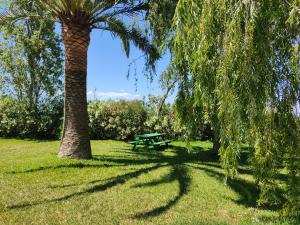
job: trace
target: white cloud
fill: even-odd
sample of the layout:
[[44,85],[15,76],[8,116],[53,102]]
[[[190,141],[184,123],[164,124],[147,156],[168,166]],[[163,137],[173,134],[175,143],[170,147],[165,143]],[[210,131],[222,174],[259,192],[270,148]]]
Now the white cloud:
[[96,98],[105,99],[129,99],[127,100],[136,99],[141,99],[141,95],[137,94],[132,94],[127,92],[121,91],[123,92],[98,92],[88,91],[88,93],[87,94],[89,99],[96,97]]

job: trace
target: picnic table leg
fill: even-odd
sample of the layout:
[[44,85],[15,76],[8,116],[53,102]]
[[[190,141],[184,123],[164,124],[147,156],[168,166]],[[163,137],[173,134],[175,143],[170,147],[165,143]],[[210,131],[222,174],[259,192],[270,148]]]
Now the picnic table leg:
[[148,150],[148,140],[146,139],[143,140],[144,145],[144,149]]
[[149,148],[149,144],[148,139],[145,143],[145,149],[148,150]]

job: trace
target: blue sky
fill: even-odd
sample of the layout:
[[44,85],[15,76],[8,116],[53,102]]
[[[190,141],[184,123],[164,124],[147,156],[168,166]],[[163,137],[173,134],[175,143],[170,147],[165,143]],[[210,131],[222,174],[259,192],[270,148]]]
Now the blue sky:
[[[156,72],[157,74],[151,83],[143,73],[144,62],[142,57],[141,59],[135,61],[135,66],[131,66],[131,72],[129,78],[126,77],[129,69],[129,64],[144,54],[132,45],[130,51],[130,58],[127,58],[122,48],[121,42],[118,38],[114,38],[110,33],[98,30],[96,30],[91,32],[91,41],[88,54],[88,71],[87,90],[88,99],[93,99],[95,95],[100,99],[118,98],[129,99],[141,99],[149,94],[156,95],[162,95],[163,92],[160,87],[158,80],[161,73],[167,66],[169,62],[169,57],[165,56],[161,60],[157,62]],[[174,95],[168,98],[167,102],[172,102],[174,99]],[[134,74],[134,70],[136,67],[137,82]],[[57,32],[60,32],[60,26],[56,27]]]

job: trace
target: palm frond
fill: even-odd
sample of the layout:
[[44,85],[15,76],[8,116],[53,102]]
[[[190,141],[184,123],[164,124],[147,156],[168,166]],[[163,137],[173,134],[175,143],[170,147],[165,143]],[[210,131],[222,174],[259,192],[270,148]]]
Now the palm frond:
[[122,21],[115,18],[110,18],[105,21],[104,25],[99,25],[94,27],[96,28],[110,32],[114,35],[117,36],[122,40],[124,49],[127,56],[128,57],[129,56],[130,46],[130,41],[138,48],[147,55],[149,60],[149,64],[153,64],[158,58],[159,60],[160,55],[157,49],[157,48],[152,45],[150,40],[140,31],[137,28],[133,27],[129,27],[125,25]]
[[128,0],[32,0],[37,3],[44,8],[54,16],[61,20],[71,20],[75,18],[80,18],[84,17],[88,20],[91,26],[103,21],[108,18],[112,18],[116,16],[123,15],[130,16],[135,15],[149,8],[149,0],[134,0],[136,1]]
[[[152,64],[159,58],[159,54],[156,48],[152,45],[150,41],[143,33],[133,26],[128,26],[121,20],[121,16],[134,16],[148,9],[150,0],[21,0],[24,1],[28,1],[28,4],[35,4],[39,7],[42,7],[48,14],[45,16],[50,17],[50,15],[58,21],[65,23],[70,23],[78,24],[89,27],[90,29],[97,28],[111,32],[114,35],[119,37],[122,41],[127,58],[130,52],[130,42],[131,42],[145,53],[150,64]],[[9,21],[28,18],[34,16],[33,13],[22,9],[18,9],[18,7],[13,7],[7,12],[0,13],[0,24]]]
[[129,57],[130,49],[130,45],[128,33],[128,29],[124,23],[122,21],[115,19],[112,18],[107,21],[107,26],[105,29],[103,26],[103,30],[105,30],[110,31],[113,35],[117,36],[121,39],[126,56]]

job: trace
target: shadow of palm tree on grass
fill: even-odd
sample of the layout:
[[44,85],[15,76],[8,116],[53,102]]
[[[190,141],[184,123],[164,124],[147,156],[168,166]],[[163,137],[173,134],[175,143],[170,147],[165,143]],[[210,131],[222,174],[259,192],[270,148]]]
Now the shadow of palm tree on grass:
[[[13,209],[27,207],[54,202],[65,201],[77,196],[83,196],[97,192],[101,192],[116,186],[121,185],[134,178],[138,178],[139,176],[159,169],[165,167],[170,167],[172,172],[158,179],[145,183],[135,184],[132,188],[140,187],[145,188],[177,181],[179,185],[179,190],[176,196],[165,204],[157,207],[149,211],[144,212],[140,212],[134,215],[134,218],[145,218],[157,216],[165,212],[178,203],[183,196],[190,190],[191,179],[190,174],[190,168],[202,170],[211,176],[221,181],[224,177],[224,174],[215,170],[215,168],[220,169],[218,162],[218,158],[211,151],[205,150],[199,147],[195,147],[191,153],[188,153],[184,147],[173,146],[165,152],[157,151],[130,151],[124,149],[120,150],[121,155],[114,156],[110,155],[96,155],[92,161],[97,162],[106,162],[101,165],[94,164],[76,163],[76,164],[42,167],[20,172],[23,173],[29,173],[52,169],[73,168],[107,168],[121,166],[143,166],[143,168],[134,168],[134,171],[115,176],[107,179],[96,179],[84,184],[92,184],[93,186],[80,191],[69,194],[62,197],[49,200],[43,200],[35,202],[12,205],[6,208]],[[258,194],[258,190],[254,184],[240,179],[229,180],[228,184],[234,191],[240,195],[240,199],[235,202],[250,207],[256,206],[255,205]],[[69,184],[65,185],[48,186],[51,188],[63,188],[80,184]]]
[[[13,205],[6,207],[12,209],[17,208],[21,208],[33,206],[47,203],[56,202],[67,200],[73,197],[94,193],[95,192],[104,191],[115,186],[119,184],[123,184],[128,180],[139,176],[144,173],[147,173],[155,169],[163,167],[163,165],[157,164],[157,165],[132,172],[121,175],[107,179],[108,181],[107,183],[95,185],[83,191],[73,193],[62,197],[49,200],[44,200],[32,203],[26,203],[17,205]],[[89,182],[92,183],[94,182]]]
[[184,165],[180,164],[175,164],[172,169],[171,173],[166,176],[161,178],[162,179],[157,180],[147,183],[136,185],[134,186],[137,187],[149,187],[162,184],[171,182],[177,180],[178,180],[179,184],[179,192],[175,198],[171,200],[165,205],[155,208],[154,209],[147,212],[138,213],[133,217],[138,218],[144,218],[156,216],[168,210],[180,200],[183,195],[187,194],[189,186],[190,186],[191,179],[188,172],[188,168]]
[[74,164],[61,165],[53,166],[43,166],[36,168],[31,169],[23,171],[17,171],[7,172],[7,174],[21,174],[37,172],[41,171],[50,170],[54,170],[67,168],[72,169],[72,168],[76,169],[83,168],[107,168],[112,167],[121,166],[123,165],[116,165],[104,164],[100,165],[94,164],[76,163],[72,163]]

